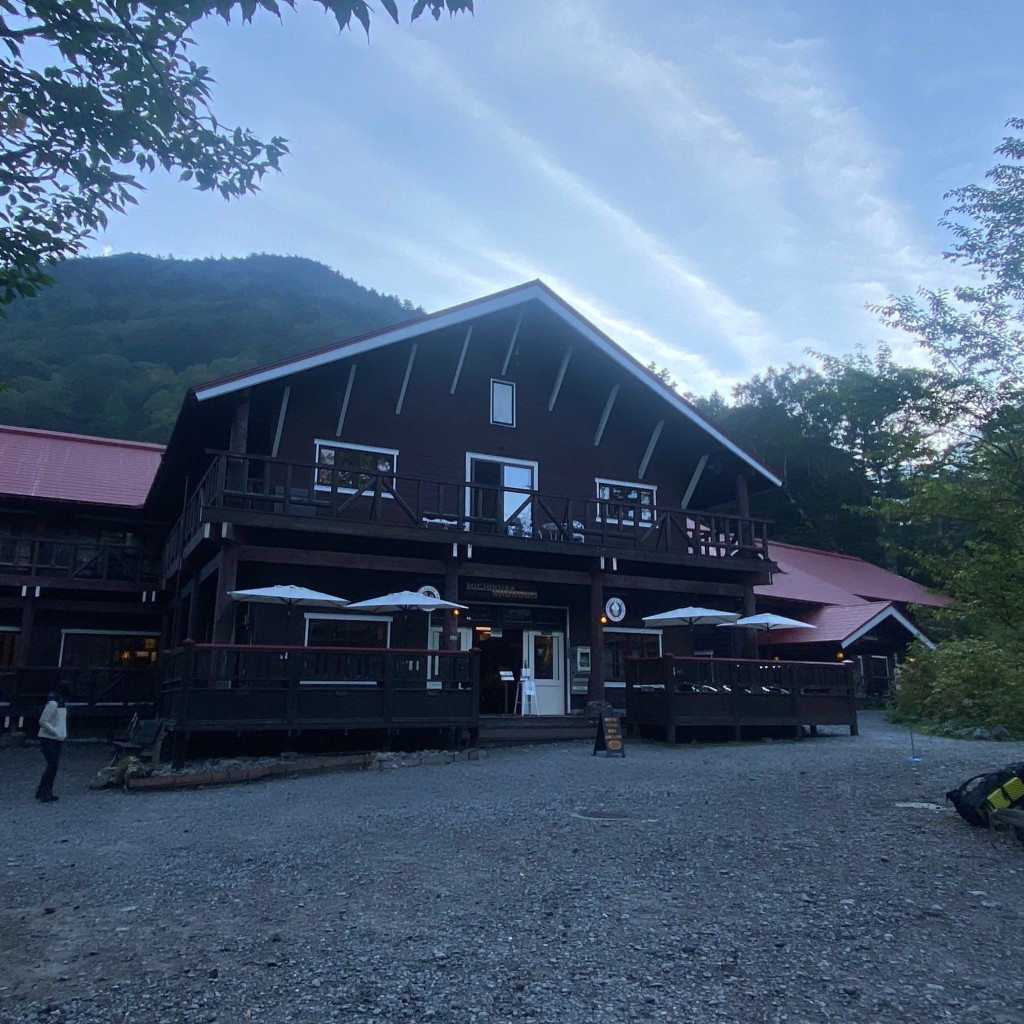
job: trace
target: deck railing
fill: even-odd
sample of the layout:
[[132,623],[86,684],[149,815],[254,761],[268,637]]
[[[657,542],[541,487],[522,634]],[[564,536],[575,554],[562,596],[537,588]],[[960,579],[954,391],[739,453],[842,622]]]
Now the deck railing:
[[34,718],[41,712],[49,693],[61,685],[67,692],[69,705],[72,709],[72,723],[79,715],[128,719],[136,712],[142,715],[152,714],[156,706],[158,679],[156,667],[138,667],[70,668],[51,666],[0,667],[0,715],[4,718]]
[[155,583],[158,578],[158,567],[154,559],[138,546],[84,541],[0,538],[0,575],[9,574],[27,578],[133,583],[142,586]]
[[237,730],[302,730],[355,728],[385,729],[443,727],[477,728],[479,713],[479,653],[416,650],[188,644],[166,654],[160,698],[160,716],[174,721],[177,733]]
[[793,728],[831,724],[849,726],[851,734],[856,735],[855,674],[850,664],[778,661],[754,659],[719,659],[671,656],[627,661],[626,719],[631,727],[647,725],[665,729],[667,742],[675,742],[679,728],[728,727],[740,739],[744,726],[778,726]]
[[500,538],[514,542],[542,542],[718,559],[762,559],[767,557],[767,520],[644,504],[639,492],[635,501],[589,497],[568,497],[518,488],[397,476],[391,472],[292,462],[218,452],[187,503],[183,514],[167,539],[163,571],[168,572],[207,518],[229,518],[232,511],[255,513],[279,519],[312,518],[322,522],[416,531],[426,536],[432,533],[470,535],[465,539]]

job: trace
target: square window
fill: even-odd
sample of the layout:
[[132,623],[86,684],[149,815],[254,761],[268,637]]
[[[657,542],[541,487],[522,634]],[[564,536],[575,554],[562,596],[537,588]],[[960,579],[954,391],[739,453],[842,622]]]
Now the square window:
[[642,526],[647,527],[655,523],[656,487],[621,481],[596,479],[597,500],[597,521],[626,526]]
[[515,383],[491,379],[491,415],[490,420],[492,424],[510,426],[515,426]]

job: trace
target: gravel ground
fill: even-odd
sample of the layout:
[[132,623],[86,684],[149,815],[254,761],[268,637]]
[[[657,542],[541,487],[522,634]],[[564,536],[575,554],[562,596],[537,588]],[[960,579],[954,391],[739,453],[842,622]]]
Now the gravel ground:
[[945,790],[976,772],[1024,758],[1024,746],[918,737],[912,763],[909,734],[867,713],[860,738],[828,734],[812,740],[694,747],[629,743],[626,758],[592,757],[585,742],[493,750],[478,762],[317,776],[212,789],[138,794],[85,788],[109,754],[103,746],[70,744],[58,780],[59,803],[40,805],[31,796],[43,762],[38,749],[0,750],[0,856],[4,861],[0,931],[0,1021],[129,1024],[391,1022],[597,1024],[622,1021],[925,1024],[941,1021],[1017,1024],[1024,1019],[1024,986],[1017,962],[1024,925],[1024,848],[1008,833],[971,829],[950,810],[898,805],[942,803]]

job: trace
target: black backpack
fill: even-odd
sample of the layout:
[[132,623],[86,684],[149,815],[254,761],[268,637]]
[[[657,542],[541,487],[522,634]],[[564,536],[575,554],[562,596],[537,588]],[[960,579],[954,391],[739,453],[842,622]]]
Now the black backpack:
[[984,827],[990,825],[990,812],[1000,809],[1024,807],[1024,762],[1007,766],[999,770],[974,776],[946,794],[947,802],[952,802],[959,815],[971,825]]

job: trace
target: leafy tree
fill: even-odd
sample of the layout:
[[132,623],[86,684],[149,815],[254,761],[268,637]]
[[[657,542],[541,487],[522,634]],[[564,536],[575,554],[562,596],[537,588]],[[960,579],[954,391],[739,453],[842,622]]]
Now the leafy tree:
[[[106,225],[109,214],[123,212],[141,187],[137,174],[160,166],[201,189],[233,198],[255,191],[266,172],[277,169],[288,148],[278,135],[264,142],[247,128],[220,125],[210,106],[211,72],[192,58],[193,41],[188,34],[196,23],[212,15],[250,21],[259,10],[279,16],[281,3],[294,9],[297,0],[227,0],[176,2],[124,0],[0,0],[0,259],[0,305],[33,293],[51,281],[45,266],[81,251],[85,241]],[[355,19],[368,34],[372,7],[364,0],[314,0],[344,29]],[[473,0],[414,0],[411,20],[428,10],[436,20],[444,12],[473,11]],[[400,17],[396,0],[380,0],[381,7],[397,23]]]
[[[948,292],[923,290],[916,296],[893,297],[877,310],[886,322],[912,333],[944,373],[946,403],[958,410],[960,419],[947,430],[948,444],[934,473],[920,479],[902,510],[904,515],[932,530],[924,556],[956,601],[944,617],[949,640],[910,666],[897,696],[899,714],[956,719],[958,711],[1024,731],[1020,697],[1024,690],[1024,642],[1020,628],[1024,622],[1024,341],[1024,139],[1007,136],[994,152],[1005,159],[986,174],[987,185],[968,185],[947,194],[954,201],[943,221],[956,240],[944,257],[968,270],[975,279]],[[1024,119],[1015,118],[1006,123],[1015,131],[1024,131]]]
[[[921,290],[917,296],[892,297],[883,305],[872,307],[888,325],[907,331],[930,353],[938,368],[946,372],[948,399],[961,407],[967,427],[976,426],[1005,405],[1020,404],[1024,395],[1024,138],[1009,136],[994,151],[1011,162],[999,163],[985,175],[991,185],[969,185],[950,191],[944,198],[955,200],[941,222],[957,240],[943,255],[946,260],[967,267],[978,279],[973,283],[958,286],[950,290]],[[1024,131],[1024,118],[1011,118],[1006,125],[1016,131]]]
[[940,376],[930,371],[901,366],[894,361],[888,346],[879,345],[873,358],[860,348],[852,355],[837,357],[811,352],[818,366],[789,364],[781,369],[771,368],[735,388],[731,407],[715,396],[717,407],[702,405],[746,446],[785,477],[784,489],[757,499],[758,511],[774,519],[779,538],[833,548],[876,561],[887,560],[892,568],[906,568],[897,556],[897,525],[878,503],[886,499],[904,498],[915,475],[929,467],[940,446],[943,427],[951,417]]

